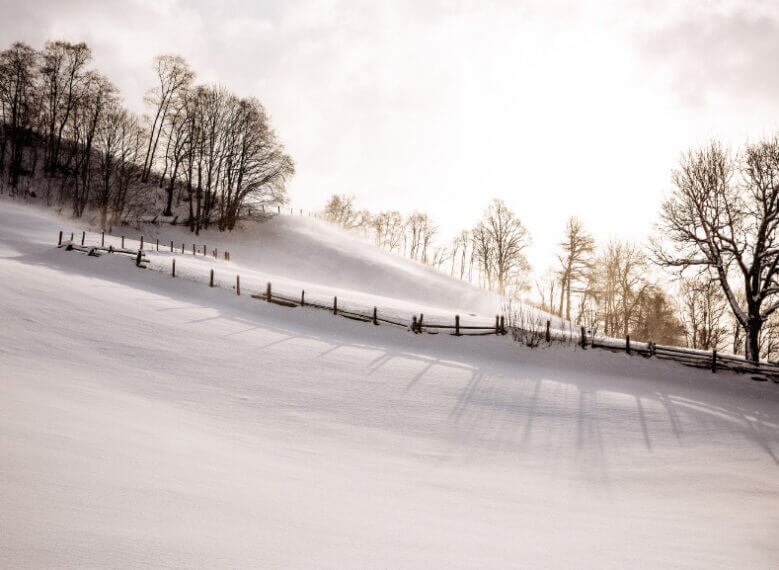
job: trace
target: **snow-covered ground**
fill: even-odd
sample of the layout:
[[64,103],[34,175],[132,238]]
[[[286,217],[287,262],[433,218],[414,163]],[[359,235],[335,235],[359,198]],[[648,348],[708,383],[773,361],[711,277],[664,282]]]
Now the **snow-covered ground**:
[[[363,239],[315,218],[281,215],[261,224],[247,223],[241,231],[228,235],[215,231],[204,231],[197,237],[183,227],[146,225],[143,229],[119,228],[104,238],[97,232],[87,232],[85,244],[138,250],[141,245],[139,237],[144,236],[144,250],[150,261],[149,268],[170,274],[172,261],[176,260],[177,277],[208,283],[210,270],[214,270],[216,284],[233,289],[239,274],[243,293],[264,293],[268,282],[272,283],[273,293],[298,300],[303,290],[309,302],[332,306],[335,296],[341,309],[370,314],[376,305],[379,316],[398,322],[410,323],[414,315],[424,314],[426,323],[454,325],[455,315],[460,315],[462,326],[495,326],[495,315],[506,313],[506,306],[498,295],[449,276],[426,265],[377,248]],[[530,308],[522,308],[524,316],[533,315],[543,323],[549,317],[555,330],[568,329],[562,320]],[[81,233],[75,231],[75,242],[80,245]],[[230,262],[224,259],[225,250],[231,253]],[[218,260],[210,255],[216,247]],[[158,253],[155,246],[157,238],[161,245]],[[69,230],[64,237],[69,240]]]
[[[529,350],[503,337],[458,338],[447,335],[414,335],[397,328],[356,323],[321,311],[279,307],[161,273],[136,269],[128,257],[105,255],[97,259],[53,247],[56,234],[66,223],[24,206],[0,203],[0,567],[550,567],[775,568],[779,555],[779,392],[776,385],[618,354],[565,347]],[[343,254],[354,267],[329,280],[312,269],[328,251],[303,260],[291,245],[288,260],[264,259],[244,240],[242,244],[213,243],[229,249],[236,264],[251,258],[273,275],[356,292],[379,289],[382,278],[363,287],[357,246]],[[450,309],[468,309],[472,300],[422,291],[412,301]],[[380,257],[374,257],[371,274],[395,276]],[[399,285],[387,282],[379,293],[393,299]]]

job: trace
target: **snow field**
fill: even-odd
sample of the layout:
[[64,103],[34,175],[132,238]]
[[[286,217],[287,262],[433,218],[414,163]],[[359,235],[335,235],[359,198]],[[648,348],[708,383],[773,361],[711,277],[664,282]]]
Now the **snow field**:
[[[138,268],[124,255],[93,258],[53,247],[62,221],[25,207],[0,201],[0,516],[0,566],[5,567],[554,567],[773,568],[779,556],[775,535],[779,524],[779,396],[774,385],[606,352],[563,347],[529,350],[505,338],[414,335],[394,327],[373,327],[317,311],[284,308]],[[268,272],[308,284],[322,276],[326,293],[345,284],[308,259],[275,261]],[[442,309],[468,305],[448,296]],[[229,243],[233,260],[249,260]],[[422,305],[430,296],[423,290],[413,298]],[[197,263],[227,266],[200,258]]]

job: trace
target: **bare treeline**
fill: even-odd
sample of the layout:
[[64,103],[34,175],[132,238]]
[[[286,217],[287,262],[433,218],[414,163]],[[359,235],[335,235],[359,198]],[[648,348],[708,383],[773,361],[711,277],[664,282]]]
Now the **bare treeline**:
[[629,335],[638,340],[652,340],[660,344],[677,345],[685,342],[685,330],[678,316],[676,308],[667,291],[651,278],[649,269],[650,261],[640,245],[615,239],[599,247],[578,218],[570,218],[565,225],[564,239],[559,244],[558,265],[536,283],[543,309],[585,326],[594,332],[614,337]]
[[428,214],[415,211],[405,216],[398,211],[390,210],[372,214],[369,210],[356,209],[354,196],[336,194],[330,197],[323,212],[324,218],[347,229],[372,233],[376,245],[390,252],[401,254],[444,271],[448,270],[451,275],[505,295],[517,296],[527,289],[527,278],[530,268],[524,252],[531,243],[531,237],[519,218],[500,200],[494,199],[485,211],[482,218],[471,231],[464,230],[448,243],[440,244],[437,240],[439,228]]
[[757,360],[766,343],[772,343],[773,325],[779,305],[779,134],[749,145],[735,155],[715,141],[702,148],[691,150],[683,156],[672,177],[674,188],[661,210],[663,240],[656,240],[653,246],[655,258],[661,266],[676,270],[680,275],[693,274],[716,282],[737,323],[737,338],[743,333],[746,357]]
[[[580,220],[571,217],[566,223],[556,265],[535,282],[540,308],[607,336],[623,337],[706,350],[730,350],[751,359],[779,357],[779,135],[749,144],[734,154],[716,142],[686,153],[672,174],[672,191],[662,206],[658,232],[648,247],[615,239],[599,246]],[[448,245],[436,242],[438,229],[427,214],[387,211],[374,214],[354,207],[354,198],[333,195],[325,211],[325,217],[346,227],[371,230],[377,245],[434,266],[451,275],[514,298],[524,295],[529,268],[523,251],[531,243],[527,230],[499,199],[492,202],[473,230],[460,232]]]
[[76,217],[94,207],[104,228],[121,222],[127,216],[175,216],[186,221],[193,232],[213,225],[222,230],[231,230],[242,216],[264,204],[279,204],[285,202],[285,184],[294,172],[294,164],[277,139],[264,108],[256,98],[239,98],[221,86],[194,85],[195,74],[181,57],[165,55],[154,58],[156,85],[146,94],[148,116],[140,117],[123,107],[116,88],[104,75],[91,67],[92,55],[86,43],[48,42],[40,52],[21,42],[0,53],[0,179],[11,193],[34,193],[37,187],[49,205],[69,206]]
[[[753,360],[779,357],[779,154],[779,134],[732,153],[716,141],[683,154],[678,168],[672,172],[672,191],[662,205],[658,232],[647,251],[637,244],[613,241],[598,249],[591,236],[576,219],[569,220],[560,249],[558,268],[547,273],[537,284],[543,308],[613,337],[631,334],[634,338],[707,350],[728,348]],[[663,271],[673,279],[663,286],[653,274],[652,266]]]

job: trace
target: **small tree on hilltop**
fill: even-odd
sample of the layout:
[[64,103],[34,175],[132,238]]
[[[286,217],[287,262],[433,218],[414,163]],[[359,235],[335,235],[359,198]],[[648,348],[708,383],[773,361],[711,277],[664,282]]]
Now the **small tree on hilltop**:
[[323,213],[326,220],[339,225],[345,229],[350,230],[364,227],[370,224],[371,220],[371,214],[366,210],[357,210],[354,205],[355,199],[354,195],[338,194],[333,194],[329,199],[326,205]]

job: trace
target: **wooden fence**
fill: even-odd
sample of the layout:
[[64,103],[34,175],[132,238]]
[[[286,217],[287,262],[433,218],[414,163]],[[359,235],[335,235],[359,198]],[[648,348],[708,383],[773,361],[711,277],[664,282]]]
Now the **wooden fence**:
[[584,345],[616,352],[624,352],[630,355],[638,355],[648,358],[654,358],[674,361],[685,365],[699,368],[708,369],[715,373],[719,370],[729,370],[741,373],[753,374],[752,380],[763,381],[772,379],[775,383],[779,383],[779,364],[765,361],[754,362],[738,356],[718,353],[716,349],[708,351],[661,345],[651,342],[633,342],[628,334],[624,340],[590,335],[589,340],[585,341]]
[[[478,335],[505,335],[511,332],[515,339],[535,339],[532,347],[541,342],[576,343],[583,349],[595,348],[645,357],[674,361],[687,366],[708,369],[715,373],[719,370],[728,370],[752,375],[752,380],[763,381],[770,379],[775,383],[779,383],[779,364],[765,361],[754,362],[735,355],[720,354],[716,350],[706,351],[660,345],[653,342],[632,342],[628,334],[624,340],[595,335],[581,327],[579,331],[567,330],[554,330],[550,327],[551,321],[546,319],[545,328],[523,326],[506,322],[505,316],[496,316],[494,325],[463,325],[459,315],[453,315],[451,323],[425,322],[423,314],[414,315],[407,321],[381,316],[375,305],[370,313],[339,307],[337,295],[333,297],[332,305],[318,301],[307,300],[305,291],[294,297],[272,291],[272,285],[269,281],[264,292],[251,294],[251,298],[287,307],[307,307],[324,310],[343,317],[376,325],[385,324],[404,328],[418,334],[425,332],[431,334],[446,332],[455,336]],[[125,236],[109,236],[121,240],[121,247],[105,246],[105,232],[100,234],[100,245],[92,245],[86,242],[87,232],[82,232],[80,240],[71,232],[69,240],[60,230],[58,238],[58,246],[90,255],[99,255],[103,252],[125,254],[134,257],[137,267],[145,267],[148,260],[144,255],[144,251],[157,251],[206,256],[208,251],[206,245],[193,244],[190,250],[184,243],[180,249],[172,241],[162,244],[156,238],[153,244],[144,241],[143,235],[138,241],[139,249],[125,248]],[[215,271],[211,268],[208,281],[210,287],[221,287],[220,283],[215,280]],[[240,275],[236,275],[234,289],[237,295],[241,295]],[[173,257],[171,265],[171,275],[176,278],[176,261]],[[224,261],[230,261],[230,253],[224,251]],[[217,249],[212,249],[212,257],[219,258]]]
[[[71,231],[69,240],[66,234],[60,231],[58,237],[58,247],[64,247],[69,250],[74,250],[94,255],[101,252],[127,254],[134,256],[140,251],[150,251],[175,253],[207,256],[211,256],[215,259],[219,258],[218,248],[213,248],[209,254],[207,244],[200,244],[192,243],[190,249],[187,243],[182,243],[180,248],[172,240],[168,242],[157,239],[153,241],[144,240],[144,235],[140,236],[138,240],[126,239],[125,235],[117,236],[106,235],[105,231],[94,235],[99,236],[99,245],[87,243],[87,236],[94,232],[81,231],[80,244],[78,237]],[[120,245],[114,247],[112,243],[106,246],[106,238],[120,240]],[[126,247],[126,241],[138,241],[138,248],[132,248]],[[231,256],[229,251],[222,252],[225,261],[231,261]]]
[[[424,314],[414,315],[407,321],[379,315],[379,308],[374,306],[371,313],[339,307],[337,295],[333,297],[332,305],[317,301],[306,300],[305,291],[301,291],[299,296],[293,297],[273,291],[272,283],[268,282],[264,292],[251,294],[251,298],[268,301],[274,304],[290,307],[302,306],[329,311],[336,315],[376,325],[385,324],[405,328],[417,333],[427,332],[432,334],[442,331],[450,331],[453,336],[480,335],[503,335],[507,333],[504,317],[496,316],[494,325],[463,325],[459,315],[453,315],[452,323],[429,323],[424,321]],[[129,255],[135,259],[136,266],[145,268],[148,260],[144,255],[144,251],[157,251],[190,254],[184,246],[177,250],[172,242],[160,249],[159,239],[151,244],[141,236],[137,242],[141,247],[136,250],[125,248],[125,236],[121,236],[121,247],[105,246],[105,232],[100,234],[100,245],[93,245],[87,242],[87,235],[92,232],[82,232],[80,242],[72,232],[69,240],[61,230],[58,237],[58,247],[90,255],[99,255],[103,253],[113,253]],[[209,287],[221,287],[214,269],[209,269],[208,281]],[[240,275],[236,275],[235,285],[230,287],[241,295]],[[171,276],[176,277],[176,261],[174,257],[171,261]],[[200,255],[201,247],[193,244],[191,255]],[[230,252],[224,252],[226,261],[230,261]],[[217,250],[213,249],[213,257],[218,259]],[[203,256],[207,250],[206,246],[202,246]]]

